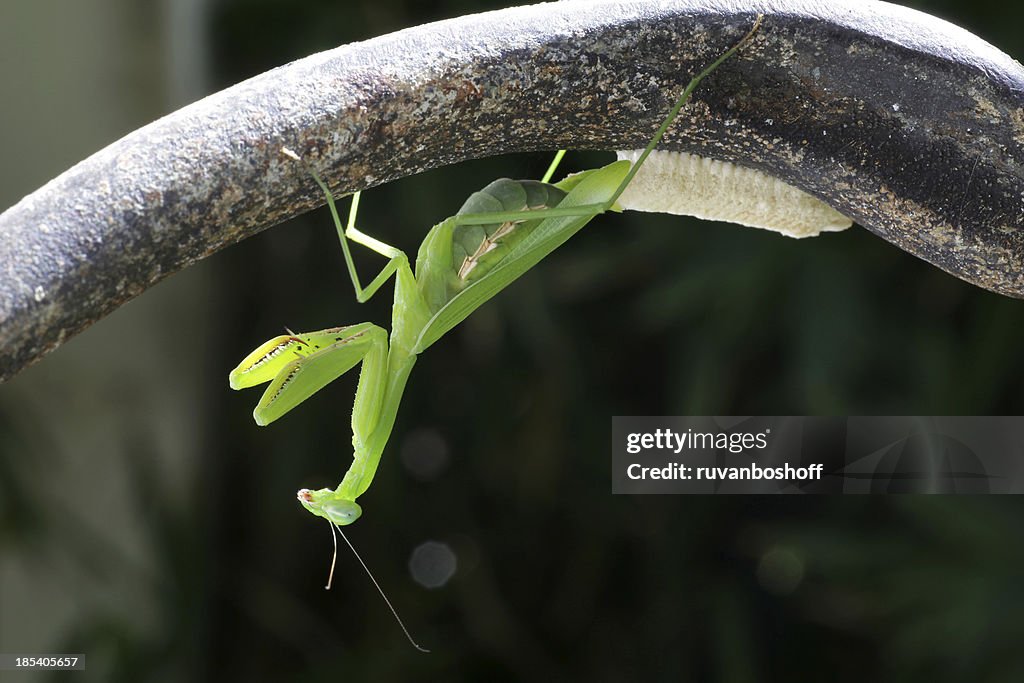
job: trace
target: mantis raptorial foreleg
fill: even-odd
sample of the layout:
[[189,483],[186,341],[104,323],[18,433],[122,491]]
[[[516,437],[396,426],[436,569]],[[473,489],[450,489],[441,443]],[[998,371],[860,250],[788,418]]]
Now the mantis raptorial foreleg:
[[[360,362],[364,362],[364,369],[379,363],[378,358],[386,355],[387,348],[386,331],[370,322],[356,325],[328,329],[310,333],[283,335],[270,340],[252,352],[229,376],[231,388],[240,389],[272,381],[254,411],[255,422],[263,426],[277,419],[327,384],[343,374]],[[372,412],[373,404],[364,402],[359,408],[361,413]]]
[[[240,388],[271,381],[254,414],[258,423],[267,425],[359,362],[363,362],[353,410],[353,462],[337,489],[299,490],[299,500],[308,511],[339,525],[351,524],[362,512],[355,500],[369,487],[393,426],[401,396],[417,355],[600,214],[617,208],[615,203],[661,139],[700,81],[738,50],[760,26],[760,16],[749,34],[690,81],[635,164],[620,161],[549,184],[563,153],[558,154],[542,181],[497,180],[470,197],[456,215],[433,227],[419,248],[414,273],[406,254],[359,231],[354,224],[360,195],[354,195],[347,225],[343,227],[331,191],[315,172],[310,171],[327,198],[358,300],[364,303],[393,275],[396,281],[391,336],[386,339],[384,330],[369,323],[305,334],[291,334],[275,338],[251,353],[231,374],[231,387]],[[364,290],[360,283],[348,245],[350,239],[390,259]]]

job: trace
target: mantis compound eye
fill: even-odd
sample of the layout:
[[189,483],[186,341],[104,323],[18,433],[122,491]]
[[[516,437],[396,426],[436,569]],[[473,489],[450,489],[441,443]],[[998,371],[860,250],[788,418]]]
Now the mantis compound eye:
[[323,515],[332,522],[342,526],[351,524],[361,516],[361,507],[353,501],[337,499],[324,502],[321,509]]

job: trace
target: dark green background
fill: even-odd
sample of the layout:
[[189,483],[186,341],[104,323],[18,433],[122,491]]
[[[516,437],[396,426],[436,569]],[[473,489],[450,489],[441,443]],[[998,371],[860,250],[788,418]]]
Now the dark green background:
[[[390,446],[351,537],[430,656],[412,651],[354,559],[342,553],[332,592],[322,590],[331,551],[327,528],[300,509],[292,494],[297,487],[334,485],[348,464],[353,376],[336,383],[280,423],[259,430],[249,416],[259,392],[230,393],[226,373],[255,345],[280,331],[389,319],[390,292],[361,307],[354,300],[328,214],[320,210],[230,249],[164,283],[0,389],[0,651],[85,652],[90,669],[67,680],[421,680],[1024,681],[1024,560],[1021,497],[611,497],[608,473],[612,414],[1020,414],[1024,409],[1024,303],[979,290],[923,263],[861,229],[802,242],[735,226],[646,214],[602,217],[419,359]],[[28,104],[34,115],[5,125],[9,145],[29,145],[39,152],[24,170],[7,157],[5,205],[96,148],[184,102],[309,53],[431,20],[501,6],[485,2],[223,0],[209,5],[201,32],[167,28],[172,4],[135,6],[97,21],[122,39],[106,70],[76,76],[74,54],[56,59],[39,75],[6,81],[7,96]],[[548,158],[528,155],[469,162],[365,193],[362,227],[411,253],[430,225],[453,212],[486,178],[539,176]],[[1024,54],[1019,8],[992,0],[906,3],[955,21],[1015,56]],[[406,567],[413,548],[429,539],[449,544],[460,566],[449,584],[433,592],[414,584]],[[65,118],[88,120],[91,99],[124,104],[96,140],[79,131],[65,144],[46,147]],[[413,476],[402,460],[443,442],[447,465],[427,481]],[[26,63],[61,46],[42,33],[8,58]],[[607,155],[570,156],[574,169],[602,162]],[[94,97],[61,97],[85,78]],[[190,70],[167,56],[197,60]],[[379,263],[359,258],[364,274]]]

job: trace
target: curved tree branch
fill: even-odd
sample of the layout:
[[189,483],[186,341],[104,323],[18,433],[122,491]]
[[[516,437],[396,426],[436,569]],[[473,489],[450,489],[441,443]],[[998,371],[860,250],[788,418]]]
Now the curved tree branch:
[[757,39],[710,77],[665,139],[663,146],[761,169],[819,197],[880,236],[972,283],[1012,296],[1024,297],[1024,171],[1024,69],[979,38],[936,18],[886,3],[795,0],[678,0],[674,2],[565,2],[504,10],[422,26],[308,57],[224,90],[136,131],[75,166],[0,215],[0,376],[5,379],[164,277],[201,258],[321,203],[307,172],[279,153],[283,145],[299,151],[342,194],[462,160],[514,151],[574,149],[631,149],[644,145],[687,80],[749,29],[757,12],[766,16]]

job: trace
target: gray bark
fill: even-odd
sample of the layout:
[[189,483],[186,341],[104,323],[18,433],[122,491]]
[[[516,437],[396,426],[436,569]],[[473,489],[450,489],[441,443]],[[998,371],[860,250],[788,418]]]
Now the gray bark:
[[1017,62],[964,30],[919,12],[879,2],[813,2],[802,0],[680,0],[673,2],[568,2],[516,8],[422,26],[308,57],[226,89],[141,128],[80,163],[0,215],[0,378],[6,379],[148,287],[200,258],[323,203],[308,173],[279,152],[283,145],[298,151],[342,194],[459,161],[513,151],[639,148],[647,142],[687,80],[747,32],[759,12],[766,18],[755,40],[704,82],[662,145],[759,169],[816,195],[876,234],[963,279],[1009,296],[1024,297],[1024,172],[1024,71]]

